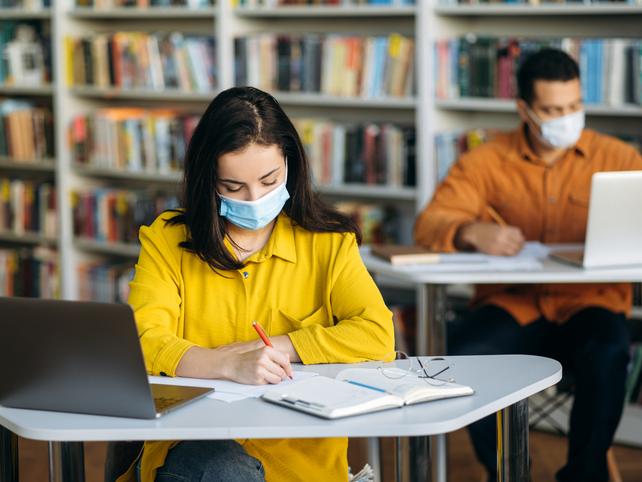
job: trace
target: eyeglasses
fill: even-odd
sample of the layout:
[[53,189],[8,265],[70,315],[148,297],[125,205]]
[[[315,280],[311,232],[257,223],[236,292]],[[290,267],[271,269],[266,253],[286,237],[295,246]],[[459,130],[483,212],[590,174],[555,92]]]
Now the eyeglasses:
[[[394,362],[395,366],[380,366],[378,368],[385,377],[392,379],[401,379],[408,376],[413,376],[423,380],[427,383],[437,386],[455,382],[455,378],[451,377],[446,379],[437,377],[454,366],[454,364],[442,357],[434,357],[422,360],[420,356],[414,359],[408,357],[405,353],[400,352],[401,357]],[[413,361],[416,360],[416,365]]]

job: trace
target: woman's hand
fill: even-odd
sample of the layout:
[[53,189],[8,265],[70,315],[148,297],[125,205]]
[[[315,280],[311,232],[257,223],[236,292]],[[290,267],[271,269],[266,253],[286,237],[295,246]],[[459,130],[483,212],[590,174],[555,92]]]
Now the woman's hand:
[[258,384],[277,383],[293,375],[288,354],[282,352],[275,348],[265,346],[261,340],[256,341],[235,343],[211,349],[199,347],[191,347],[182,357],[176,369],[176,376],[213,379],[226,379],[246,384]]
[[294,376],[288,355],[274,348],[266,346],[259,339],[259,342],[236,343],[219,347],[213,350],[219,357],[220,368],[224,378],[241,383],[258,385],[269,383],[276,384],[285,379]]

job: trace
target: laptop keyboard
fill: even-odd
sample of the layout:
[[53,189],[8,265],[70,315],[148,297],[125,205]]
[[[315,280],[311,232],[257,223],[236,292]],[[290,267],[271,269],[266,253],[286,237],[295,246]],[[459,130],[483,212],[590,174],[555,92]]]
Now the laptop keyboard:
[[181,398],[159,397],[160,398],[154,398],[154,401],[157,412],[161,412],[168,408],[173,406],[185,400]]

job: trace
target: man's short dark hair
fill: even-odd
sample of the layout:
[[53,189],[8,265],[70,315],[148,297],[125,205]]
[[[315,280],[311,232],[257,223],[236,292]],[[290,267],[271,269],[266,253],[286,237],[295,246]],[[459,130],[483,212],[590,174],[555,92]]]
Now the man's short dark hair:
[[581,78],[578,63],[562,50],[551,48],[543,48],[527,57],[520,66],[517,73],[518,97],[522,99],[530,105],[534,96],[534,84],[536,80],[557,81],[568,81]]

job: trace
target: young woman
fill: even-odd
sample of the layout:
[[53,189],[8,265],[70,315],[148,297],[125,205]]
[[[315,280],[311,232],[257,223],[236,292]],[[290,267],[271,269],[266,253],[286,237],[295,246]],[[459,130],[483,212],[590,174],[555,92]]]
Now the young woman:
[[[295,128],[273,97],[255,88],[231,88],[217,96],[206,110],[193,135],[186,154],[183,210],[161,214],[151,226],[140,228],[141,249],[129,301],[134,310],[147,367],[152,375],[226,379],[248,384],[278,383],[292,373],[291,362],[316,363],[341,363],[394,359],[392,316],[358,255],[359,231],[353,222],[323,203],[312,189],[309,165]],[[166,481],[341,481],[347,480],[347,439],[331,439],[146,442],[140,460],[119,480]],[[275,347],[265,347],[252,326],[254,319],[262,325]]]

